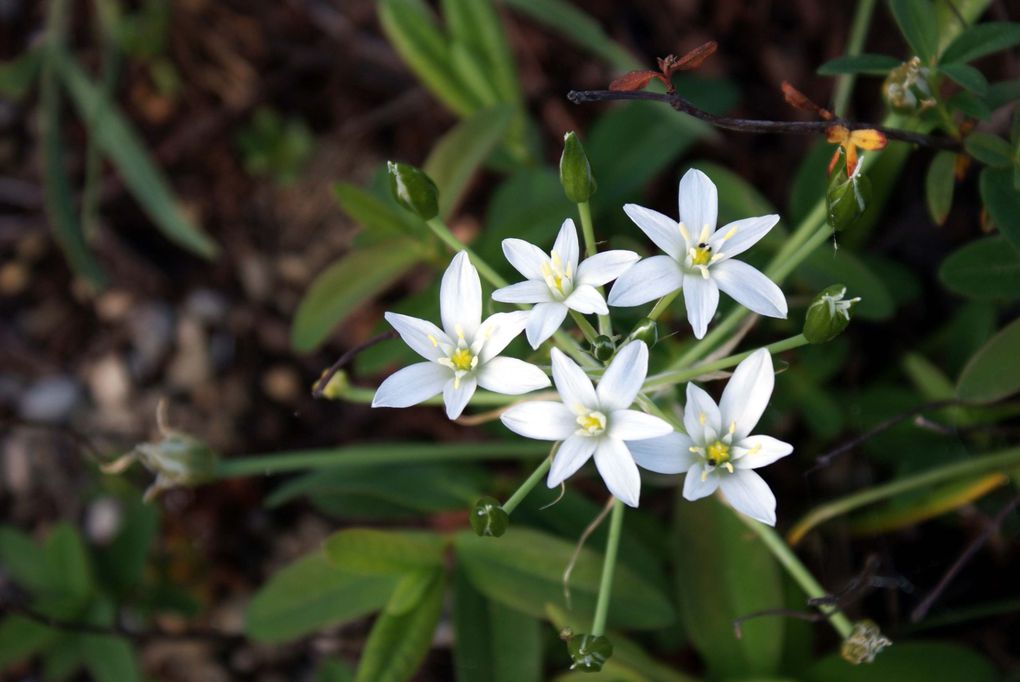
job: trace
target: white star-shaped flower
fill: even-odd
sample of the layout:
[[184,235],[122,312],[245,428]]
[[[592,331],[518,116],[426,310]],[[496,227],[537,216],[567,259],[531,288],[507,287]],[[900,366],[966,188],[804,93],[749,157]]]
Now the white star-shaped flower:
[[372,403],[372,407],[409,407],[443,392],[448,418],[458,418],[478,386],[499,393],[515,395],[550,386],[549,378],[538,367],[517,359],[498,356],[508,344],[523,331],[529,313],[522,311],[495,314],[481,322],[482,296],[480,280],[466,253],[460,252],[453,259],[442,279],[440,297],[442,329],[430,322],[405,315],[387,312],[385,316],[407,345],[428,361],[409,366],[388,377],[378,388]]
[[639,465],[652,471],[665,474],[686,473],[683,496],[693,501],[711,494],[718,488],[729,503],[738,511],[769,525],[776,525],[776,500],[769,486],[753,469],[768,465],[793,452],[791,445],[766,435],[750,435],[768,404],[774,385],[774,373],[771,357],[766,349],[759,349],[739,364],[726,387],[719,405],[703,390],[690,382],[687,387],[687,401],[684,411],[684,425],[688,435],[673,432],[661,438],[631,443],[631,452]]
[[780,219],[776,214],[734,221],[717,230],[717,191],[713,182],[701,171],[691,168],[679,183],[679,222],[660,213],[634,204],[626,204],[623,209],[631,219],[666,255],[654,256],[641,260],[619,277],[608,297],[609,305],[622,307],[637,306],[682,289],[689,321],[697,338],[702,338],[717,309],[720,289],[751,311],[770,317],[786,318],[788,305],[779,287],[754,267],[731,258],[748,249],[766,235]]
[[635,441],[658,437],[672,432],[672,427],[662,419],[629,408],[638,394],[647,374],[648,348],[644,342],[632,341],[621,348],[605,371],[596,389],[582,368],[555,347],[551,352],[553,378],[562,402],[548,401],[528,401],[513,406],[501,416],[502,423],[519,435],[539,440],[562,441],[556,453],[547,478],[548,487],[555,487],[574,473],[594,455],[595,464],[609,491],[627,505],[638,507],[640,491],[640,476],[630,449]]
[[596,288],[614,280],[640,258],[635,252],[616,250],[599,253],[579,263],[579,245],[574,221],[568,219],[563,222],[551,252],[548,256],[537,246],[520,239],[505,239],[502,244],[505,257],[527,280],[496,290],[491,297],[495,300],[508,303],[535,304],[529,313],[526,331],[528,341],[534,349],[555,333],[571,309],[583,314],[608,314],[608,308],[602,295]]

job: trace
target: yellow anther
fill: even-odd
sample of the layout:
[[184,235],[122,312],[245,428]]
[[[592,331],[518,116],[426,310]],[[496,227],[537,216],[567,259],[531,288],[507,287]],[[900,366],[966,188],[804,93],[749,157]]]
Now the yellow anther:
[[724,241],[728,240],[733,237],[736,233],[738,229],[737,227],[733,227],[724,235],[723,240]]
[[679,226],[679,230],[681,235],[687,243],[690,243],[690,237],[686,227],[684,223],[680,221]]
[[730,474],[734,473],[734,468],[731,462],[724,462],[721,466],[726,469]]
[[429,334],[430,335],[427,335],[428,340],[432,343],[433,346],[438,348],[439,345],[437,340],[436,339],[433,335]]
[[700,425],[704,425],[706,422],[706,415],[704,412],[700,412],[698,416],[698,420]]
[[697,247],[691,247],[690,252],[691,261],[692,265],[699,266],[707,265],[712,260],[712,251],[710,247],[702,241]]
[[600,434],[605,430],[606,424],[606,418],[604,414],[598,411],[590,411],[579,415],[576,420],[582,431],[589,435],[596,435]]
[[728,430],[728,434],[732,435],[734,434],[736,429],[736,425],[735,420],[733,422],[732,420]]
[[723,465],[729,462],[730,458],[730,447],[720,441],[715,441],[707,446],[706,460],[710,465],[717,466]]
[[699,238],[699,242],[703,243],[707,241],[710,236],[710,229],[708,224],[704,224]]
[[464,334],[463,327],[459,324],[455,324],[455,332],[459,340],[464,340],[465,336]]
[[747,455],[750,456],[757,454],[762,448],[761,444],[758,443],[748,450]]
[[701,475],[700,478],[702,482],[706,481],[709,473],[707,469],[702,469]]
[[472,368],[474,361],[474,357],[469,349],[463,348],[455,350],[449,358],[454,369],[464,371],[469,370]]

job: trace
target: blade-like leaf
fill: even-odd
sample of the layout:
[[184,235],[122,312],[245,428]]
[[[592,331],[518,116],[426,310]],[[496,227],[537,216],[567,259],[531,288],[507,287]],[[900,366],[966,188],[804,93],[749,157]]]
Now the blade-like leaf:
[[430,568],[437,568],[441,566],[445,543],[442,537],[434,533],[403,531],[388,531],[369,529],[347,529],[335,533],[325,540],[324,549],[327,559],[336,566],[354,573],[366,575],[390,575]]
[[988,88],[988,84],[987,80],[982,73],[973,67],[966,64],[954,63],[949,63],[939,67],[940,72],[964,88],[979,96],[983,96],[987,94]]
[[1016,249],[1020,249],[1020,192],[1013,187],[1013,172],[1009,169],[984,169],[980,177],[980,192],[983,203],[999,231]]
[[931,63],[936,55],[939,38],[938,31],[938,26],[934,9],[930,0],[890,0],[889,5],[895,20],[901,32],[915,54],[925,63]]
[[501,101],[511,103],[521,101],[521,95],[516,66],[499,16],[491,0],[442,0],[442,13],[453,40],[465,45],[481,64],[483,71],[491,82]]
[[986,403],[998,401],[1020,391],[1020,363],[1017,359],[1020,348],[1020,319],[1016,319],[1000,331],[978,350],[964,368],[957,384],[957,393],[962,400],[977,403]]
[[1011,300],[1020,297],[1020,253],[1004,237],[994,236],[973,241],[954,252],[943,261],[939,271],[939,279],[952,291],[969,298],[981,300]]
[[985,22],[970,26],[960,33],[945,50],[940,58],[940,63],[968,62],[988,54],[1007,49],[1020,44],[1020,23],[1010,22]]
[[882,76],[886,75],[891,69],[895,68],[901,64],[901,60],[886,55],[865,53],[856,55],[847,55],[830,60],[817,69],[817,74],[824,75],[859,74]]
[[955,160],[955,154],[951,152],[938,152],[933,158],[926,173],[925,187],[927,206],[932,219],[936,224],[941,225],[945,222],[952,205],[955,182],[954,172]]

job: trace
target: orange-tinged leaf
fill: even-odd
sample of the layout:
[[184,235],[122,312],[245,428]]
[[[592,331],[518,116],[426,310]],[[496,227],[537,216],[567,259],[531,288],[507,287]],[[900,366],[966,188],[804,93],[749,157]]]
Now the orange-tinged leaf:
[[699,68],[705,60],[715,52],[718,46],[717,41],[709,41],[697,47],[678,58],[671,55],[664,60],[660,60],[660,67],[667,76],[677,71],[684,70],[691,70]]
[[832,113],[818,105],[787,81],[782,81],[781,86],[785,101],[797,109],[817,113],[824,121],[832,118]]
[[638,71],[632,71],[612,81],[609,87],[610,91],[634,91],[643,89],[653,79],[658,79],[668,85],[667,81],[662,74],[649,70],[640,70]]
[[850,135],[850,141],[861,148],[870,151],[883,149],[887,143],[887,137],[881,132],[874,129],[859,129],[853,131]]
[[850,136],[849,130],[845,126],[839,125],[833,125],[826,129],[826,138],[829,143],[838,143],[842,144],[848,140]]

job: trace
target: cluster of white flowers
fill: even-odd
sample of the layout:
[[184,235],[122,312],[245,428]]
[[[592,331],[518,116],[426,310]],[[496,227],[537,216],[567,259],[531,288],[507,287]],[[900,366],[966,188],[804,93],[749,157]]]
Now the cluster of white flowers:
[[[521,239],[505,239],[502,247],[507,259],[526,280],[494,291],[493,301],[534,305],[530,310],[495,314],[482,321],[482,292],[478,273],[464,252],[457,253],[444,275],[440,295],[442,329],[428,321],[388,312],[385,317],[407,344],[426,360],[398,371],[385,380],[374,395],[373,407],[408,407],[442,393],[449,419],[459,418],[478,386],[496,393],[519,395],[551,386],[546,372],[531,363],[499,355],[522,330],[535,350],[558,330],[570,310],[583,314],[609,314],[608,306],[637,306],[682,290],[690,323],[697,338],[702,338],[717,308],[720,289],[753,312],[785,319],[788,307],[780,288],[756,269],[733,258],[763,238],[780,219],[775,215],[739,220],[717,230],[717,193],[715,185],[699,170],[688,171],[679,186],[679,222],[646,208],[628,203],[623,210],[665,254],[643,259],[631,251],[605,251],[581,261],[576,227],[570,218],[563,223],[550,254]],[[640,491],[638,466],[663,474],[686,473],[683,496],[693,501],[719,490],[736,510],[774,526],[776,500],[767,484],[753,470],[791,453],[792,446],[765,435],[750,435],[768,404],[775,380],[769,351],[760,348],[738,365],[717,406],[705,390],[688,383],[682,434],[661,418],[632,409],[648,372],[648,346],[637,339],[619,347],[596,386],[582,368],[557,348],[550,349],[551,373],[560,401],[523,399],[501,415],[504,426],[524,437],[559,442],[547,479],[549,487],[558,486],[592,458],[610,493],[630,506],[638,506]],[[615,280],[607,302],[599,288]]]

